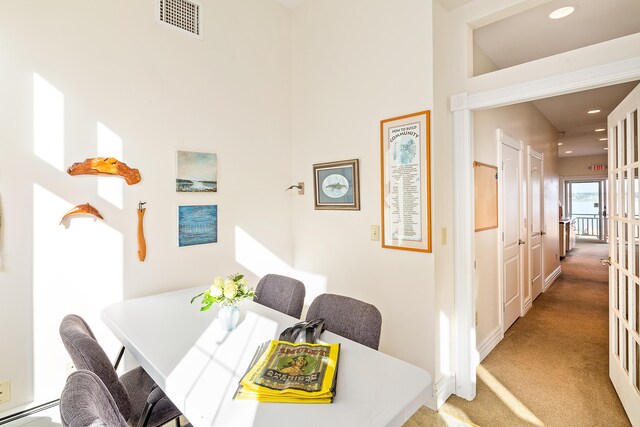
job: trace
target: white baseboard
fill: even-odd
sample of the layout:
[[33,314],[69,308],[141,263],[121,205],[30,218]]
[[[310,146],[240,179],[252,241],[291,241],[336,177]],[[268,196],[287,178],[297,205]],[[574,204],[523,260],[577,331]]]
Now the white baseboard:
[[524,317],[528,311],[532,308],[532,303],[531,296],[524,301],[523,310],[523,312],[521,317]]
[[493,349],[500,342],[504,336],[501,325],[497,325],[491,332],[487,338],[478,346],[479,362],[481,362]]
[[455,380],[453,376],[445,376],[438,381],[433,390],[432,396],[428,399],[425,405],[430,409],[434,411],[437,411],[455,391]]
[[543,291],[544,292],[551,286],[560,275],[562,271],[560,266],[558,266],[545,280]]

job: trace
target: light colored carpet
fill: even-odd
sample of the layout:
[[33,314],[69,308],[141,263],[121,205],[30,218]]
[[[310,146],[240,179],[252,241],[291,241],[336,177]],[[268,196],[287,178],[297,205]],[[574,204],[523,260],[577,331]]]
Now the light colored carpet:
[[[581,243],[562,260],[562,275],[549,289],[535,300],[532,309],[509,329],[500,344],[487,356],[478,369],[477,397],[470,402],[452,395],[441,409],[443,413],[482,427],[505,426],[630,426],[629,422],[608,377],[608,270],[599,263],[599,258],[606,258],[608,251],[607,244]],[[452,424],[439,424],[438,414],[422,407],[405,425],[409,427]]]

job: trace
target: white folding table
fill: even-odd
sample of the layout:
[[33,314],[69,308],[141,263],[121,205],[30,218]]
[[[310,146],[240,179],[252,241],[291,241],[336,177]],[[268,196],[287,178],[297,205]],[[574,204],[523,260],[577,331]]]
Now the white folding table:
[[194,426],[362,426],[400,426],[428,399],[431,388],[431,376],[425,370],[332,333],[324,332],[321,338],[323,342],[341,344],[336,396],[331,404],[288,404],[233,400],[233,395],[259,344],[278,337],[281,331],[299,320],[249,300],[240,303],[241,313],[239,326],[233,332],[223,332],[215,318],[217,307],[205,312],[199,311],[200,304],[190,304],[191,298],[204,290],[199,287],[128,300],[110,305],[102,310],[102,320],[183,413]]

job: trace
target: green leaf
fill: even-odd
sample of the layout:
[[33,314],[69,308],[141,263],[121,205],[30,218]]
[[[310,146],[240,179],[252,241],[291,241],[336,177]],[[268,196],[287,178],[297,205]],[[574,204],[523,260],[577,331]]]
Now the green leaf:
[[204,292],[200,294],[195,296],[191,299],[191,303],[193,303],[195,299],[203,295],[204,293]]

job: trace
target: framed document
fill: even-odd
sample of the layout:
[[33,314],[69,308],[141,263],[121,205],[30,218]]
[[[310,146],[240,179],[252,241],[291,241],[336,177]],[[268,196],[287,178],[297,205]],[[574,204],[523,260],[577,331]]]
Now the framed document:
[[430,110],[380,121],[381,151],[382,207],[382,247],[421,252],[432,252],[430,189]]

